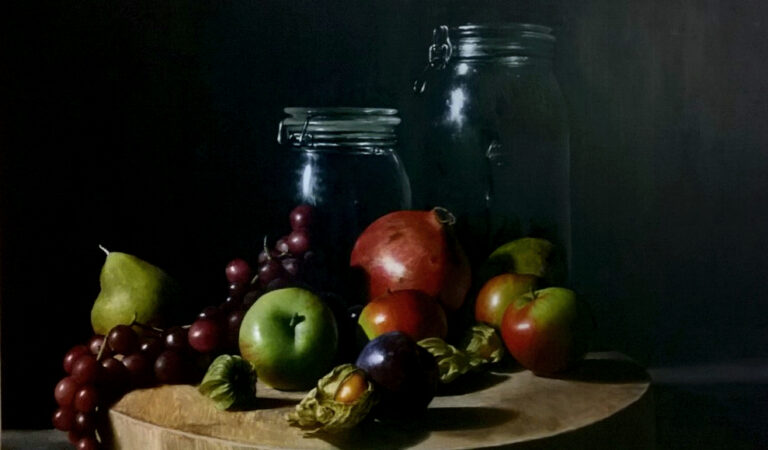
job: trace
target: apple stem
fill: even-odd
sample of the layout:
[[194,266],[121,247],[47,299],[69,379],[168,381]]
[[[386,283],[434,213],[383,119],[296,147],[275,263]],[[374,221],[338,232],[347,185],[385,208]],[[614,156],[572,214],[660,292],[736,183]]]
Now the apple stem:
[[100,244],[98,246],[108,257],[110,253],[104,246],[103,246]]
[[436,214],[438,222],[445,225],[453,226],[456,222],[456,217],[447,209],[443,207],[438,206],[433,208],[433,212]]
[[304,321],[305,318],[298,313],[295,313],[291,318],[289,325],[292,329],[294,327],[303,321]]
[[535,300],[537,297],[537,295],[533,287],[531,287],[530,290],[531,295],[533,300]]

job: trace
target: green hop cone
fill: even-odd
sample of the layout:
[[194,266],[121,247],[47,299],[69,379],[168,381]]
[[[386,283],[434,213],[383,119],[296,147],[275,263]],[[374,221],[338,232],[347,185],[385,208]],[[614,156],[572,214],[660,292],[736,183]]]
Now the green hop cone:
[[476,324],[468,332],[464,340],[463,350],[453,346],[436,337],[426,338],[417,343],[431,353],[437,360],[441,382],[445,384],[450,383],[460,376],[470,371],[476,371],[486,364],[499,362],[504,354],[503,343],[492,327],[482,324]]
[[436,337],[419,340],[418,344],[424,348],[434,356],[438,364],[440,380],[442,383],[446,384],[451,382],[471,369],[470,360],[469,356],[463,351],[447,343],[441,339]]
[[256,397],[256,383],[257,379],[255,370],[251,364],[239,356],[227,355],[219,355],[210,365],[198,389],[200,393],[212,399],[216,408],[221,410],[236,409],[244,409],[252,406]]
[[486,364],[499,362],[504,355],[505,349],[504,345],[501,339],[493,328],[485,324],[474,324],[468,331],[464,339],[464,345],[462,345],[470,360],[470,365],[474,368]]
[[315,432],[338,432],[354,427],[364,419],[378,400],[373,384],[367,377],[364,371],[351,364],[345,364],[335,368],[328,374],[318,380],[317,386],[309,392],[286,418],[291,425]]

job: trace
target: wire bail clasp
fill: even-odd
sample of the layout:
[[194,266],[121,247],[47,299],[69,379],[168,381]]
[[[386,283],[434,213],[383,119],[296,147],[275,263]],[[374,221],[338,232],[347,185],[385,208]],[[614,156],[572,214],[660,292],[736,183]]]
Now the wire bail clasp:
[[311,146],[312,140],[312,135],[307,132],[311,119],[316,116],[308,114],[304,122],[301,133],[297,137],[296,134],[290,134],[286,131],[284,131],[284,120],[279,121],[277,140],[278,144],[283,145],[283,140],[285,139],[292,144]]

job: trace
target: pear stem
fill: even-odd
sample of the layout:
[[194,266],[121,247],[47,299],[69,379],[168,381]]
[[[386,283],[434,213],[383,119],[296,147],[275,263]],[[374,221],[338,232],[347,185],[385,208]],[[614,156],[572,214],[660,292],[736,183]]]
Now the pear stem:
[[103,246],[100,244],[98,246],[108,257],[110,253],[104,246]]
[[161,328],[146,324],[137,321],[137,314],[138,313],[134,312],[132,321],[131,322],[130,326],[137,326],[144,329],[153,331],[162,334],[165,330]]
[[137,326],[141,328],[152,331],[162,334],[165,330],[161,328],[155,327],[150,325],[144,324],[140,322],[135,321],[131,324]]

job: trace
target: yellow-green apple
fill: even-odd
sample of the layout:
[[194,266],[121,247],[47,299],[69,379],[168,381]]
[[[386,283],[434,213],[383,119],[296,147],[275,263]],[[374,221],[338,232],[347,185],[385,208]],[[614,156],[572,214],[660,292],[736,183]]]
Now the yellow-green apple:
[[442,307],[437,301],[418,290],[411,289],[385,293],[366,304],[359,316],[358,322],[368,338],[372,339],[382,334],[393,331],[401,331],[417,341],[430,337],[437,337],[444,339],[447,333],[447,319]]
[[506,347],[512,356],[524,367],[539,375],[551,375],[566,369],[572,364],[582,358],[587,349],[591,330],[591,322],[589,312],[585,304],[578,300],[574,292],[568,289],[559,287],[550,287],[519,296],[505,311],[501,324],[501,335]]
[[507,307],[518,297],[524,294],[534,291],[537,287],[538,281],[538,277],[528,274],[501,274],[492,278],[483,285],[477,296],[475,304],[475,320],[486,323],[498,329],[500,328],[502,318]]
[[256,369],[259,379],[276,389],[287,390],[298,390],[307,389],[315,385],[316,381],[330,370],[338,347],[338,333],[336,321],[331,311],[316,294],[304,289],[295,287],[275,290],[263,295],[250,307],[241,323],[239,337],[239,346],[242,357],[251,362]]
[[564,275],[564,265],[562,255],[558,250],[555,245],[546,239],[530,237],[524,237],[503,244],[494,250],[478,271],[477,281],[483,283],[494,276],[503,273],[514,273],[535,275],[547,284],[551,285],[560,282]]
[[438,300],[447,312],[455,311],[462,305],[470,285],[471,272],[467,258],[452,231],[452,225],[455,220],[449,212],[440,207],[429,211],[396,211],[381,217],[368,226],[358,238],[351,253],[350,264],[352,268],[363,272],[367,286],[369,300],[391,291],[410,289],[417,289]]

